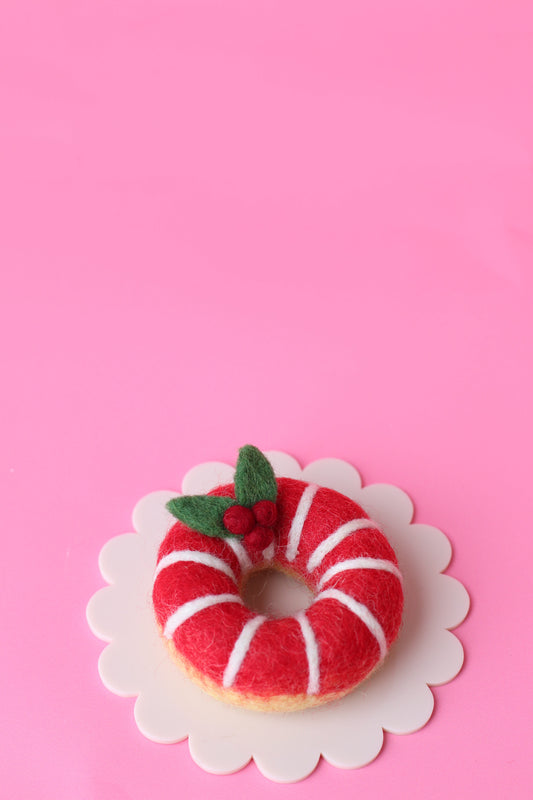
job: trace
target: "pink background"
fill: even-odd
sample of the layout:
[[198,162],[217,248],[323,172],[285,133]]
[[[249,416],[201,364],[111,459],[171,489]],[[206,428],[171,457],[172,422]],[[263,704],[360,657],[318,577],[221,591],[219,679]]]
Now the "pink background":
[[[533,9],[529,0],[339,1],[77,0],[6,0],[0,10],[0,243],[3,369],[1,458],[2,532],[1,782],[5,797],[117,800],[165,797],[296,797],[522,798],[529,795],[532,655],[531,594],[533,203]],[[96,672],[101,645],[85,622],[86,601],[103,583],[97,567],[98,551],[109,538],[129,529],[131,511],[138,498],[158,488],[178,487],[185,470],[202,460],[234,460],[237,448],[248,440],[264,448],[287,450],[304,462],[334,454],[359,467],[366,482],[386,481],[404,488],[415,500],[418,518],[447,532],[456,551],[450,572],[464,582],[473,597],[472,613],[459,631],[468,657],[459,679],[435,690],[436,711],[426,729],[406,737],[387,735],[383,753],[370,767],[342,772],[323,763],[306,783],[279,787],[262,778],[253,765],[231,778],[207,775],[191,761],[186,743],[166,747],[146,741],[133,723],[133,701],[106,692]]]

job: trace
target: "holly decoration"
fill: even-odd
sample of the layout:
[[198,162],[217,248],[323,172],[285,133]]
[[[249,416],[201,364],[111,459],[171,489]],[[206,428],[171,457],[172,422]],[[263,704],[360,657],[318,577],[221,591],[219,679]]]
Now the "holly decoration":
[[258,448],[251,445],[246,445],[240,449],[235,474],[235,498],[205,495],[183,496],[174,498],[168,502],[166,506],[170,513],[193,530],[208,536],[218,538],[242,538],[250,550],[263,550],[274,540],[272,528],[277,519],[277,484],[271,464]]

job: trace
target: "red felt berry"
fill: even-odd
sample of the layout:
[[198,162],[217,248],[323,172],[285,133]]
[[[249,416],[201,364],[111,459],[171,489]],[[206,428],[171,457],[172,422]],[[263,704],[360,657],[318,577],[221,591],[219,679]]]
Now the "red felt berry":
[[267,500],[262,500],[253,505],[253,513],[258,524],[262,526],[271,527],[276,522],[277,514],[277,508],[274,502]]
[[253,531],[256,525],[255,517],[252,510],[243,506],[235,505],[229,508],[224,512],[223,519],[223,523],[226,529],[232,534],[244,536]]
[[271,529],[258,525],[251,531],[251,532],[245,535],[244,542],[247,548],[252,551],[259,551],[263,550],[270,545],[273,540],[273,533]]

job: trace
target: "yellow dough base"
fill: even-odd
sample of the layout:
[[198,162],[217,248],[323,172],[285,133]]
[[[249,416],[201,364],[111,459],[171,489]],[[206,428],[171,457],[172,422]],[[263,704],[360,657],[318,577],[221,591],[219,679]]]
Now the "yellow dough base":
[[356,685],[340,692],[325,694],[320,696],[303,694],[293,695],[278,695],[267,697],[250,694],[245,694],[229,689],[225,689],[211,679],[205,676],[178,652],[173,642],[165,639],[165,643],[174,660],[180,668],[192,681],[209,694],[217,699],[227,703],[252,710],[261,711],[283,712],[296,711],[318,706],[339,699],[349,693]]

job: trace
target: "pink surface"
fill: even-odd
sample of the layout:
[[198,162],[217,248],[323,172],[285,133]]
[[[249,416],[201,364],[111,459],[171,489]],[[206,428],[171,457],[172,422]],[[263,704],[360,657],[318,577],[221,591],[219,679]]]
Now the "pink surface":
[[[1,781],[5,797],[117,800],[167,796],[235,798],[286,796],[458,798],[528,796],[532,658],[530,609],[533,298],[533,10],[529,2],[257,2],[18,2],[4,3],[0,12],[0,130],[3,393],[1,472],[3,540]],[[142,738],[133,721],[133,702],[105,691],[95,667],[102,647],[85,625],[85,603],[101,584],[97,554],[109,537],[128,530],[135,500],[152,490],[177,486],[190,465],[209,459],[233,460],[240,443],[290,451],[304,463],[327,454],[348,459],[361,470],[365,481],[398,483],[415,499],[418,520],[435,524],[447,532],[456,552],[450,572],[466,584],[474,609],[459,632],[468,654],[465,669],[454,683],[436,690],[436,712],[426,729],[404,738],[389,735],[379,760],[361,771],[344,772],[324,764],[303,784],[280,788],[262,778],[253,765],[231,778],[208,776],[192,763],[186,743],[161,747]]]

